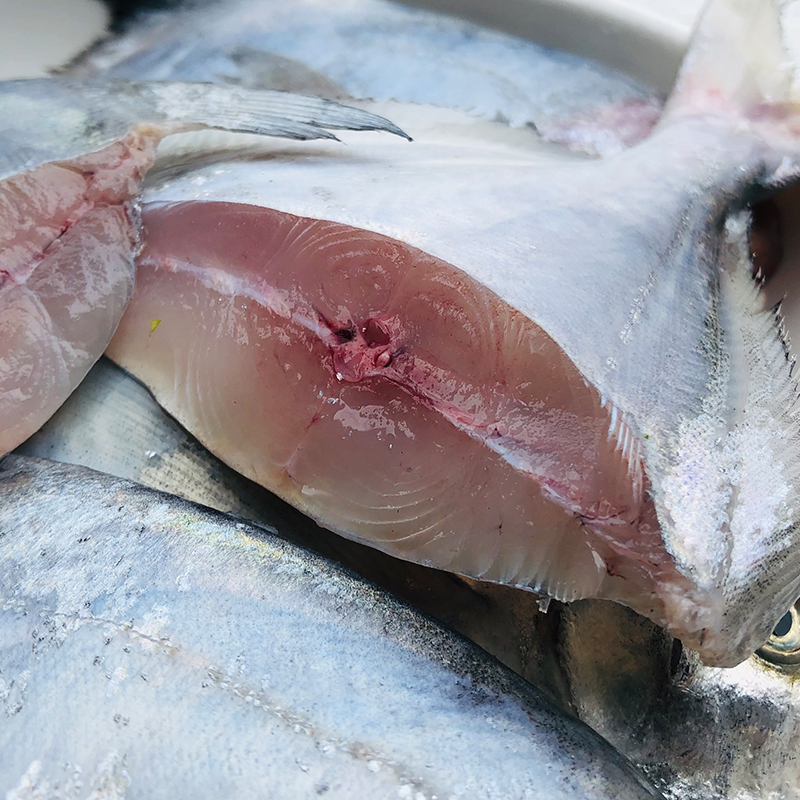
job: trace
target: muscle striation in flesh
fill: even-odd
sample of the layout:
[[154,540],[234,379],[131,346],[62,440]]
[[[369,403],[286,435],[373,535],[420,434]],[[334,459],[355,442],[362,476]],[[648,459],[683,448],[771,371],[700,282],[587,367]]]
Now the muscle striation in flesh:
[[559,346],[537,325],[459,269],[397,240],[353,227],[236,203],[186,203],[148,209],[143,217],[148,242],[139,260],[137,293],[108,354],[147,383],[162,402],[217,455],[334,529],[397,555],[478,578],[531,588],[562,600],[596,595],[624,599],[652,617],[664,617],[660,592],[689,589],[664,548],[643,468],[642,452],[617,410],[586,382]]
[[139,245],[139,218],[136,203],[144,175],[154,161],[157,143],[168,134],[202,128],[219,128],[298,139],[335,138],[325,127],[399,130],[367,113],[326,101],[278,92],[254,92],[198,84],[52,80],[11,81],[0,85],[0,454],[11,450],[39,428],[75,388],[105,349],[131,296],[134,279],[134,258]]
[[504,126],[428,106],[374,105],[415,135],[413,146],[367,135],[345,153],[323,144],[198,154],[190,170],[163,167],[145,190],[147,239],[138,291],[109,353],[153,390],[160,402],[218,455],[331,527],[413,560],[472,576],[526,586],[559,599],[598,596],[620,600],[666,627],[711,665],[732,666],[755,652],[800,593],[800,559],[797,554],[800,472],[800,403],[781,315],[766,305],[752,274],[750,206],[800,177],[796,77],[800,53],[788,34],[800,1],[714,0],[704,16],[664,115],[650,137],[627,151],[599,159],[568,157]]

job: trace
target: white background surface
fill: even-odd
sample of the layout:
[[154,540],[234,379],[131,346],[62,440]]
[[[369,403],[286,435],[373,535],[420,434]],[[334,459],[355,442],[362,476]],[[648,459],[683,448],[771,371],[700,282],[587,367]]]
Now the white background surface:
[[106,7],[98,0],[0,0],[0,79],[39,77],[45,75],[48,69],[61,65],[89,45],[105,31],[108,18]]

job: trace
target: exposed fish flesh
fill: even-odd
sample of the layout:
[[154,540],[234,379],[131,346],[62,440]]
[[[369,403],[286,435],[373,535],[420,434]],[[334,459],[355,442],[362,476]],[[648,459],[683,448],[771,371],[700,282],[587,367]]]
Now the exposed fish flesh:
[[653,137],[623,153],[600,160],[570,159],[534,148],[524,132],[429,107],[380,106],[416,137],[412,148],[367,138],[341,155],[323,145],[301,152],[289,145],[243,162],[199,164],[189,174],[167,173],[146,194],[147,245],[140,262],[138,292],[110,349],[111,356],[144,380],[162,404],[224,460],[332,528],[401,556],[483,579],[527,587],[559,599],[595,596],[619,600],[667,627],[711,664],[732,665],[750,656],[800,593],[800,565],[796,552],[798,457],[797,396],[778,316],[764,305],[750,274],[747,205],[797,176],[792,43],[786,35],[795,4],[716,0],[705,16],[666,113]]
[[202,128],[216,128],[303,139],[334,136],[324,128],[351,127],[372,129],[385,125],[361,111],[318,100],[283,94],[187,84],[72,81],[52,79],[0,83],[0,453],[7,452],[33,433],[60,405],[102,353],[118,323],[133,288],[133,259],[139,243],[139,219],[133,204],[159,141],[168,134]]
[[260,529],[116,478],[51,462],[7,457],[0,465],[0,637],[0,791],[11,800],[103,790],[112,797],[218,797],[233,791],[237,797],[433,797],[593,800],[659,797],[643,778],[593,731],[554,707],[541,694],[475,647],[346,571]]

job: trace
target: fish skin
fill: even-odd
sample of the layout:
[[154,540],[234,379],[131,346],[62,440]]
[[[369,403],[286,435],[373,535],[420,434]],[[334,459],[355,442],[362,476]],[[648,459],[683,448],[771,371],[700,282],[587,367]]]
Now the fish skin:
[[558,652],[577,715],[607,738],[646,773],[667,796],[688,800],[760,800],[768,797],[795,800],[800,796],[800,775],[794,758],[800,737],[797,667],[770,662],[761,651],[734,668],[708,667],[664,631],[622,606],[602,601],[581,601],[559,609]]
[[[547,331],[622,422],[621,449],[633,441],[642,452],[665,548],[682,578],[657,586],[653,596],[622,600],[667,627],[711,664],[733,665],[749,657],[800,592],[800,568],[795,557],[798,471],[797,394],[779,318],[764,305],[750,277],[746,206],[797,176],[795,120],[780,104],[793,102],[782,60],[791,62],[790,41],[780,39],[780,24],[794,4],[779,12],[772,4],[716,0],[702,23],[666,116],[651,138],[625,153],[604,160],[547,167],[526,147],[496,146],[507,134],[480,135],[480,126],[442,122],[446,115],[421,110],[391,111],[416,137],[415,147],[404,152],[367,140],[345,160],[322,150],[301,157],[289,148],[268,160],[269,168],[291,167],[292,183],[259,181],[259,161],[221,165],[191,174],[202,190],[171,175],[146,198],[164,204],[193,200],[245,202],[312,218],[331,220],[392,236],[456,266]],[[738,60],[742,52],[752,53],[742,73],[705,69],[707,64]],[[458,159],[457,136],[470,141],[470,161]],[[385,178],[403,169],[402,189]],[[764,102],[774,102],[776,113],[765,113]]]
[[132,292],[135,254],[139,246],[138,192],[143,178],[152,163],[159,140],[172,133],[209,127],[297,139],[336,138],[327,128],[384,129],[404,135],[388,121],[328,101],[277,92],[259,92],[200,84],[40,79],[0,82],[0,341],[0,453],[9,451],[37,429],[72,391],[106,347]]
[[534,594],[478,582],[466,583],[457,576],[406,563],[327,533],[221,464],[166,415],[138,382],[103,358],[44,427],[17,450],[18,454],[76,463],[172,493],[253,520],[344,565],[475,642],[593,728],[642,769],[665,795],[682,800],[759,800],[770,792],[787,800],[800,798],[793,758],[800,732],[795,711],[800,706],[794,669],[770,663],[756,654],[735,669],[705,667],[692,652],[679,647],[668,633],[623,607],[606,601],[580,601],[570,604],[550,603],[546,614],[538,610]]
[[552,706],[542,695],[478,649],[346,571],[261,529],[124,481],[84,469],[10,456],[0,463],[0,535],[3,545],[0,561],[0,646],[6,719],[0,731],[0,788],[12,799],[68,781],[79,768],[84,780],[103,780],[126,797],[199,796],[233,789],[239,797],[308,796],[325,784],[331,797],[374,796],[397,791],[485,798],[640,798],[661,796],[593,731]]

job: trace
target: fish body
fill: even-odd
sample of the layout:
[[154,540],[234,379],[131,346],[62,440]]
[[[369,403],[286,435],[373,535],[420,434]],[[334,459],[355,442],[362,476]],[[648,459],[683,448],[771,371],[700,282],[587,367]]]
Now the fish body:
[[2,618],[0,642],[5,718],[0,735],[0,789],[10,798],[80,789],[112,790],[128,799],[158,795],[215,796],[230,790],[242,797],[427,795],[492,798],[642,798],[659,796],[634,769],[588,728],[554,707],[530,686],[467,641],[452,634],[352,574],[261,529],[122,480],[51,462],[9,457],[2,462],[0,517]]
[[771,794],[790,800],[799,796],[792,756],[800,733],[797,722],[796,664],[776,660],[777,645],[800,640],[800,627],[795,616],[788,631],[734,669],[708,667],[662,629],[618,604],[594,600],[565,604],[551,602],[545,614],[538,608],[535,595],[483,582],[468,582],[454,575],[401,561],[329,533],[220,463],[160,409],[144,387],[103,358],[48,423],[17,451],[24,454],[77,463],[189,497],[205,505],[249,518],[344,565],[474,641],[596,730],[645,772],[666,796],[688,800],[698,798],[758,800]]
[[[168,174],[146,197],[147,248],[140,259],[139,290],[109,352],[148,383],[160,401],[225,460],[336,530],[421,563],[570,600],[594,595],[620,600],[667,627],[712,663],[732,665],[764,639],[800,589],[800,569],[791,554],[796,522],[793,495],[798,461],[794,386],[778,318],[763,306],[750,277],[747,204],[795,177],[791,74],[792,42],[781,36],[791,20],[783,8],[717,0],[707,13],[664,118],[648,141],[602,160],[546,159],[523,132],[451,110],[391,107],[418,135],[413,151],[367,142],[342,157],[321,149],[301,157],[292,149],[185,175]],[[743,52],[751,54],[740,73],[717,69]],[[292,178],[272,182],[288,161]]]
[[[800,572],[794,552],[798,458],[796,391],[779,318],[765,306],[750,275],[747,206],[796,175],[793,117],[763,109],[792,107],[785,75],[794,52],[779,34],[792,21],[775,6],[719,0],[708,8],[667,111],[653,135],[632,149],[600,160],[573,158],[533,147],[524,132],[432,107],[374,106],[414,133],[413,148],[366,138],[346,154],[278,148],[260,158],[198,161],[190,173],[166,172],[145,193],[148,244],[140,260],[140,287],[109,353],[151,387],[161,403],[222,458],[330,527],[395,554],[478,578],[522,586],[565,601],[594,595],[619,600],[661,624],[713,664],[733,665],[753,653],[800,591]],[[740,74],[717,70],[743,51],[751,54]]]

